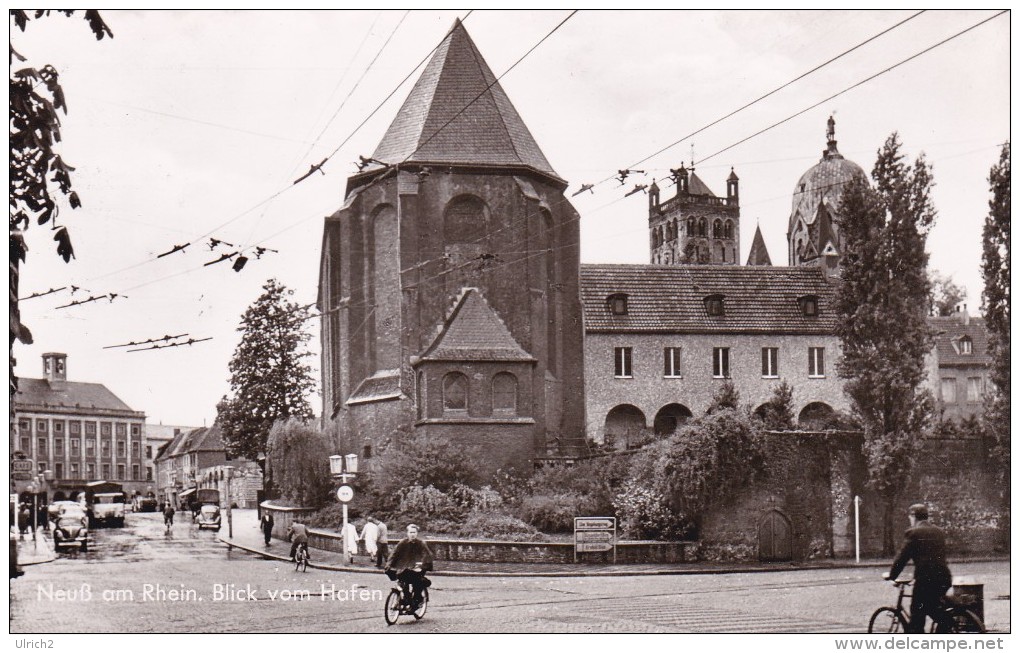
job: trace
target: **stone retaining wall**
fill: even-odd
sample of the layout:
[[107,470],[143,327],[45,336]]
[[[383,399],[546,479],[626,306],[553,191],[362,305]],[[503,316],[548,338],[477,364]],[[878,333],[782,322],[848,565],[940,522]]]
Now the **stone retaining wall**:
[[[436,561],[531,563],[571,563],[575,560],[573,544],[568,542],[505,542],[499,541],[426,539]],[[696,560],[697,542],[670,542],[638,541],[619,543],[617,547],[617,562],[621,564],[632,563],[673,563],[692,562]],[[339,553],[343,551],[339,533],[310,528],[310,547]],[[583,553],[579,561],[591,563],[612,563],[612,553]],[[366,555],[363,542],[359,542],[359,555]],[[390,538],[389,543],[391,551],[399,540]]]

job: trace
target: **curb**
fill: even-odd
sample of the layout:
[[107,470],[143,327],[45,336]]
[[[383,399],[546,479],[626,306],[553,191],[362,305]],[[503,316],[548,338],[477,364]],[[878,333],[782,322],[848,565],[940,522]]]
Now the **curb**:
[[[691,568],[671,568],[648,570],[607,570],[589,569],[574,571],[529,571],[525,572],[513,571],[429,571],[431,576],[468,577],[611,577],[634,576],[699,575],[715,575],[745,573],[764,573],[788,571],[802,571],[822,569],[845,569],[888,568],[891,563],[884,561],[865,561],[860,563],[803,565],[778,567],[753,566],[745,567]],[[243,545],[218,536],[218,540],[230,549],[235,547],[263,558],[291,563],[289,556],[281,555]],[[354,573],[377,574],[381,572],[377,569],[308,562],[308,566],[315,569]],[[990,562],[1009,561],[1009,558],[988,557],[953,561],[949,562]]]

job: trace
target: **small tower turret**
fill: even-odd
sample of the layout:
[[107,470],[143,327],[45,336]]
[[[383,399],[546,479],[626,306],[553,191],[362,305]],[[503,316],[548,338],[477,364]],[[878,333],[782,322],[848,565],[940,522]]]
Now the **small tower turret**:
[[660,189],[655,181],[653,180],[648,189],[649,204],[649,208],[653,209],[659,205],[660,201]]
[[736,206],[739,205],[739,179],[732,167],[731,168],[731,172],[727,180],[727,196],[728,204]]
[[677,172],[677,180],[678,194],[684,194],[689,193],[689,183],[688,172],[682,163],[681,166]]

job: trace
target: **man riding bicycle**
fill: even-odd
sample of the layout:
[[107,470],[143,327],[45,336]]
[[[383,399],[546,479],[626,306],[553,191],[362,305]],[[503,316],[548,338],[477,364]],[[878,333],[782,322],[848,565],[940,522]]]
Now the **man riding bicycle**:
[[301,546],[304,550],[306,558],[310,560],[308,545],[308,529],[304,524],[297,522],[293,522],[289,527],[287,533],[291,540],[292,544],[290,554],[290,559],[294,561],[298,547]]
[[390,580],[396,580],[403,587],[406,595],[406,589],[409,585],[411,589],[411,603],[412,609],[416,609],[421,603],[422,591],[432,584],[424,575],[433,569],[433,558],[432,553],[426,543],[418,538],[418,527],[414,524],[407,526],[407,536],[396,545],[386,565],[385,571]]
[[[910,560],[914,563],[914,586],[910,609],[911,614],[908,632],[923,633],[926,615],[938,623],[942,617],[940,610],[946,593],[952,585],[952,575],[946,563],[946,540],[944,531],[928,522],[928,507],[924,504],[913,504],[909,510],[911,528],[905,532],[906,541],[891,568],[883,577],[889,580],[895,580]],[[938,632],[948,632],[940,622]]]

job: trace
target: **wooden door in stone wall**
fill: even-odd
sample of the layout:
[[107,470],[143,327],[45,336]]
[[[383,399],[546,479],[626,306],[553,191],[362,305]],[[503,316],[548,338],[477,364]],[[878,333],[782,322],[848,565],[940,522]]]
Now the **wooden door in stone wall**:
[[781,512],[777,510],[769,510],[759,524],[759,560],[764,561],[788,561],[793,559],[792,544],[792,529],[789,519]]

